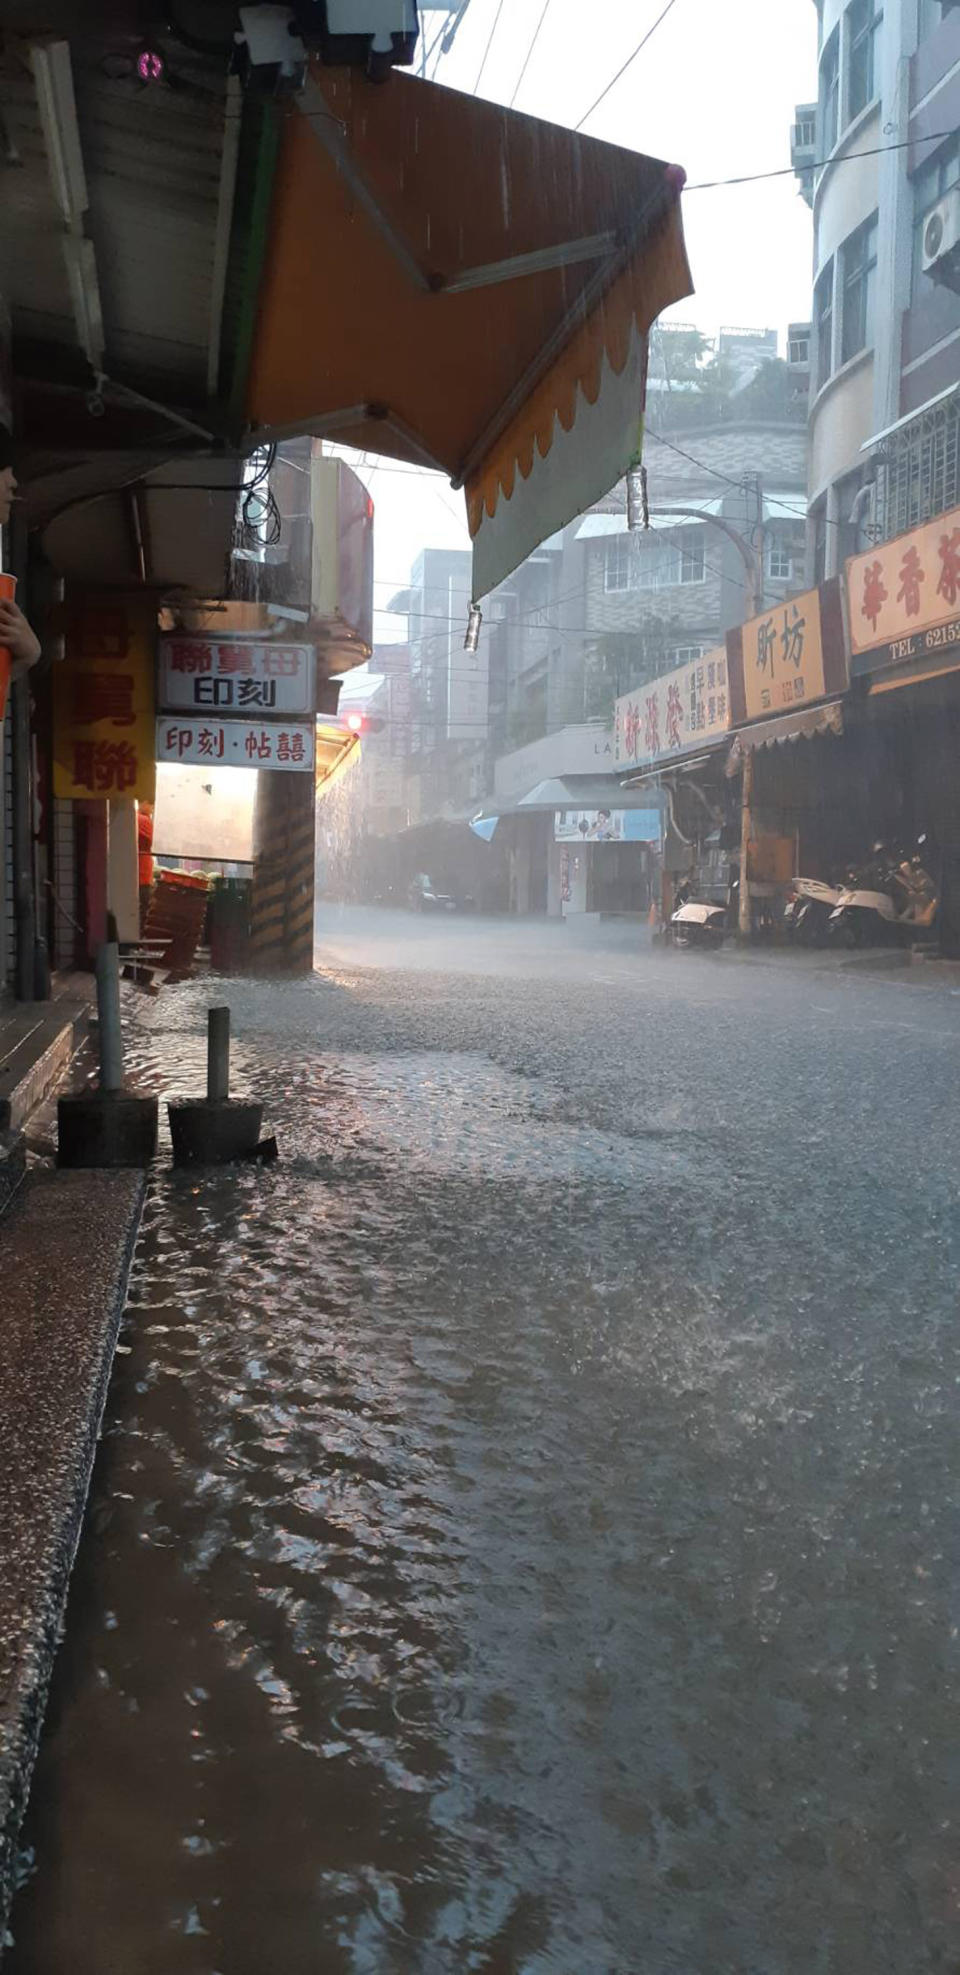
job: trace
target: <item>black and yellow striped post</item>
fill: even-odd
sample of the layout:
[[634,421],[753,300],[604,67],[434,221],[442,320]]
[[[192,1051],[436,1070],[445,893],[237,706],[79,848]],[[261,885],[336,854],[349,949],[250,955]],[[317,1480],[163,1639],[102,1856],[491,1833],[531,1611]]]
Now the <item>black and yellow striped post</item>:
[[254,973],[305,975],[313,970],[315,890],[315,783],[313,774],[262,770],[259,775],[254,815],[253,872],[251,915],[251,959]]

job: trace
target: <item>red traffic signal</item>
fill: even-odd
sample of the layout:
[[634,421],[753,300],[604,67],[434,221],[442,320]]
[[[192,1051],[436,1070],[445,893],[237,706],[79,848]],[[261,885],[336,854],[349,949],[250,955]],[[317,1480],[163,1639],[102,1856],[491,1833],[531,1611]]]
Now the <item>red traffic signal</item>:
[[345,725],[349,732],[358,737],[368,734],[382,731],[385,721],[379,717],[370,715],[357,709],[352,709],[341,716]]

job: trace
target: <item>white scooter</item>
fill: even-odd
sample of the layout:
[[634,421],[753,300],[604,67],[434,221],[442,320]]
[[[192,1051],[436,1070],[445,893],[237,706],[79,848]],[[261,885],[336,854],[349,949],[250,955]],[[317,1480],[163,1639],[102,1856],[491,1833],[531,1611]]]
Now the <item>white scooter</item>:
[[840,903],[844,889],[812,878],[797,877],[793,881],[783,917],[784,930],[788,939],[799,945],[816,946],[824,943],[830,935],[830,918]]
[[[872,862],[862,874],[866,884],[855,884],[843,889],[829,920],[830,937],[841,944],[856,945],[883,943],[903,943],[934,927],[939,905],[937,889],[917,854],[912,860],[890,858],[881,845],[876,845]],[[920,838],[918,850],[927,840]]]
[[719,947],[722,943],[727,927],[727,911],[724,906],[689,900],[680,905],[672,915],[670,921],[672,940],[679,946]]

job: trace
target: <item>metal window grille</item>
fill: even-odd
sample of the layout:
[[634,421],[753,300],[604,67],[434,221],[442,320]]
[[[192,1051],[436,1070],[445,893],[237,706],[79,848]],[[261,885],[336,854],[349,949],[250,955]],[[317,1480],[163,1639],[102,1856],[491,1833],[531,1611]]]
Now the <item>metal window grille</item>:
[[878,452],[876,523],[878,540],[889,539],[960,505],[960,391],[950,398],[918,414],[916,419],[885,438]]

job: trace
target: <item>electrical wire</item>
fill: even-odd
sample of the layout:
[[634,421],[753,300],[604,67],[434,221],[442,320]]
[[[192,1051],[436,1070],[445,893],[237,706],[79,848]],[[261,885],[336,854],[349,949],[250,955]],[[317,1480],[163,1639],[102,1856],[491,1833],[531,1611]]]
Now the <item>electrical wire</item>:
[[473,88],[473,95],[477,94],[482,77],[503,9],[504,0],[498,0],[496,11]]
[[574,127],[577,132],[604,100],[616,84],[631,66],[673,7],[675,0],[667,0],[667,4],[629,56]]
[[683,188],[684,194],[712,189],[718,189],[820,171],[828,166],[857,162],[865,158],[912,148],[915,144],[932,143],[954,138],[960,133],[960,125],[952,128],[848,153],[842,157],[821,159],[799,168],[793,165],[766,171],[743,174],[713,181],[703,181],[687,184]]
[[513,107],[534,51],[551,4],[553,0],[544,0],[544,4],[525,58],[510,98],[509,108]]

